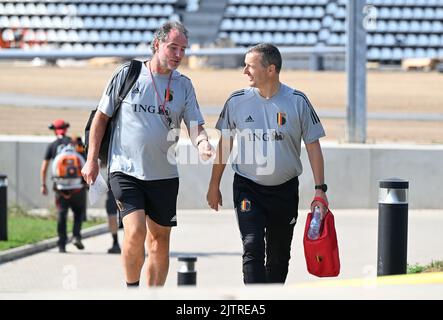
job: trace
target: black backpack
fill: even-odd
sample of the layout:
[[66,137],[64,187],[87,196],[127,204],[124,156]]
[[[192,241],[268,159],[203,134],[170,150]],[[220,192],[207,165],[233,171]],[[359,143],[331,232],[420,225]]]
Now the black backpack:
[[[116,116],[122,102],[136,81],[139,76],[142,66],[142,62],[138,60],[131,60],[128,72],[120,88],[118,96],[115,102],[115,106],[114,111],[112,116],[107,123],[107,125],[102,139],[98,156],[101,161],[101,165],[104,166],[108,164],[108,153],[111,139],[114,128]],[[91,112],[90,116],[85,128],[85,150],[87,155],[89,147],[89,136],[92,122],[96,112],[97,108]]]

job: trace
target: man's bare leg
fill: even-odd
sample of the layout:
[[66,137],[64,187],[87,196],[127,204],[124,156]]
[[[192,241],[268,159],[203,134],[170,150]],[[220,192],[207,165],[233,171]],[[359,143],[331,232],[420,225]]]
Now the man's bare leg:
[[135,283],[140,280],[140,276],[145,257],[144,242],[146,237],[146,233],[145,212],[142,210],[137,210],[123,217],[124,235],[122,256],[122,260],[127,284]]
[[156,223],[147,216],[146,219],[146,223],[148,228],[147,232],[146,243],[148,251],[147,266],[147,282],[148,286],[163,286],[167,277],[169,266],[169,248],[171,227],[162,226]]

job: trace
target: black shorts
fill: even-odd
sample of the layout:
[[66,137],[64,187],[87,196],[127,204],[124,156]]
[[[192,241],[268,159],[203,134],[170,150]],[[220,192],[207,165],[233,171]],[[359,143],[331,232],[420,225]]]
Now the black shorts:
[[233,192],[234,206],[236,209],[238,217],[254,215],[255,212],[264,218],[263,225],[268,226],[295,225],[298,215],[298,205],[299,201],[298,186],[299,188],[298,176],[282,184],[274,186],[266,186],[260,185],[235,173],[233,185]]
[[146,215],[148,215],[153,221],[162,226],[177,226],[176,207],[179,185],[179,178],[148,181],[138,179],[120,172],[115,172],[110,174],[110,183],[112,191],[115,197],[120,214],[120,219],[134,211],[139,210],[144,210]]

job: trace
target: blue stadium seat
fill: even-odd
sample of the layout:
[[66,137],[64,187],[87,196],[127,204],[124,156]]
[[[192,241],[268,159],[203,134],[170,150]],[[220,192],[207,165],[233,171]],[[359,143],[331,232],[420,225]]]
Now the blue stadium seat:
[[295,36],[295,44],[298,45],[305,45],[306,41],[306,37],[304,33],[300,32],[297,32]]
[[77,30],[71,30],[73,29],[69,30],[68,29],[67,35],[68,41],[71,42],[78,42],[79,40],[79,36]]
[[383,45],[388,46],[393,46],[397,43],[396,42],[395,38],[393,34],[392,34],[389,33],[384,35]]
[[410,48],[405,48],[403,51],[403,58],[411,58],[415,57],[415,53],[414,49]]
[[122,41],[121,36],[121,32],[117,30],[112,30],[110,33],[110,38],[109,42],[115,43],[119,43],[118,42]]
[[119,5],[115,4],[111,4],[111,6],[109,8],[109,15],[114,16],[119,15],[120,11],[120,9]]
[[89,33],[89,41],[93,43],[100,42],[101,40],[99,34],[100,33],[96,30],[91,30]]
[[25,15],[26,13],[26,8],[24,3],[16,3],[15,8],[15,13],[18,15]]
[[402,10],[401,17],[403,19],[407,19],[407,20],[412,18],[413,16],[413,12],[412,8],[408,7],[404,7]]
[[233,26],[233,20],[229,18],[224,18],[221,23],[220,28],[220,30],[232,30]]
[[101,30],[99,33],[99,37],[101,40],[101,42],[107,42],[111,41],[111,39],[110,32],[107,30]]
[[48,14],[47,9],[45,4],[40,2],[41,3],[33,4],[35,3],[30,3],[26,4],[26,12],[28,12],[28,14],[34,15],[38,15],[43,16]]
[[389,48],[385,47],[381,49],[380,58],[380,60],[392,60],[392,50]]
[[58,42],[67,42],[68,40],[68,36],[67,31],[63,29],[60,29],[56,31],[57,39]]
[[440,40],[439,36],[435,34],[432,34],[430,35],[428,41],[429,39],[429,46],[434,47],[439,47],[440,45]]
[[432,24],[432,30],[437,33],[443,33],[443,22],[439,21],[433,21]]
[[105,26],[105,19],[103,17],[99,16],[94,19],[94,24],[95,28],[100,29],[104,28]]
[[415,51],[415,57],[420,58],[425,58],[426,56],[426,50],[423,48],[416,48]]
[[274,19],[268,19],[267,22],[267,30],[272,31],[273,31],[277,29],[277,21]]
[[82,42],[87,42],[89,39],[89,32],[86,30],[84,29],[79,31],[79,41]]
[[438,50],[434,48],[427,48],[426,51],[426,57],[429,58],[437,58],[438,56]]
[[127,30],[123,30],[120,35],[120,41],[126,43],[128,43],[132,41],[132,39],[131,32]]
[[409,46],[413,47],[417,45],[418,44],[418,40],[416,35],[414,34],[408,34],[406,38],[406,44]]
[[249,18],[244,21],[244,30],[252,31],[256,30],[256,26],[255,21],[254,19]]
[[120,12],[119,14],[126,17],[127,16],[131,15],[131,9],[130,5],[126,4],[122,4],[121,6],[120,4]]
[[85,48],[84,48],[83,44],[79,43],[75,43],[72,48],[73,51],[82,52],[83,52]]
[[383,35],[379,33],[378,33],[374,35],[373,36],[372,41],[374,46],[379,46],[379,47],[383,45],[384,41]]
[[264,17],[266,18],[270,17],[271,13],[270,8],[267,6],[261,6],[260,9],[260,17]]
[[287,32],[286,34],[285,32],[285,37],[284,41],[285,45],[290,46],[290,45],[294,45],[295,43],[295,37],[293,33],[291,32]]
[[262,42],[262,37],[260,32],[253,32],[251,35],[251,42],[252,44],[256,44]]
[[263,42],[265,42],[272,43],[273,41],[273,36],[271,32],[264,32],[263,37]]
[[303,11],[301,7],[300,7],[297,6],[292,8],[292,17],[297,17],[295,18],[303,17]]
[[275,44],[280,45],[284,44],[284,42],[285,38],[283,33],[281,32],[278,32],[274,33],[274,42]]
[[143,10],[143,7],[141,5],[137,4],[133,4],[130,9],[131,10],[130,15],[133,16],[137,16],[141,14],[141,13],[145,13],[141,10]]
[[[43,27],[42,22],[39,16],[32,16],[30,19],[30,28],[35,29],[41,28]],[[0,22],[0,26],[4,26],[4,24]]]
[[153,29],[153,26],[156,25],[156,21],[158,21],[154,18],[150,18],[142,17],[137,19],[137,25],[140,29],[142,25],[142,29]]
[[143,40],[143,36],[142,32],[137,30],[138,31],[133,31],[131,35],[131,42],[136,43],[142,42]]
[[256,29],[259,30],[265,30],[266,28],[266,20],[264,19],[257,19],[256,22]]
[[103,16],[106,16],[110,14],[111,12],[110,8],[108,4],[100,4],[98,10],[99,14]]
[[94,3],[93,3],[88,6],[88,15],[92,16],[96,16],[100,14],[98,5]]
[[244,20],[242,19],[235,19],[233,25],[232,29],[234,30],[241,31],[244,29]]
[[328,38],[326,43],[331,46],[338,46],[340,41],[340,39],[339,34],[335,33],[334,33]]

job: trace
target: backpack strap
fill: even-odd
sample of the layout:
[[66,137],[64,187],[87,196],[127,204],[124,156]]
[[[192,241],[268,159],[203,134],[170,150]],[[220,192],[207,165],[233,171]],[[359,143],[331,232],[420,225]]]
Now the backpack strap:
[[[143,63],[138,60],[132,59],[130,63],[128,72],[120,88],[118,97],[115,102],[115,106],[112,118],[110,120],[111,131],[110,132],[110,139],[108,152],[108,156],[111,149],[112,139],[114,130],[116,115],[121,106],[122,102],[129,92],[135,83],[139,76],[142,68]],[[109,183],[110,165],[107,165],[108,181],[108,185]]]
[[134,85],[140,74],[142,66],[142,61],[132,59],[130,63],[128,72],[120,88],[118,97],[117,98],[115,102],[115,106],[113,115],[112,119],[114,122],[115,116],[116,114],[122,103],[122,102],[129,92],[133,85]]

